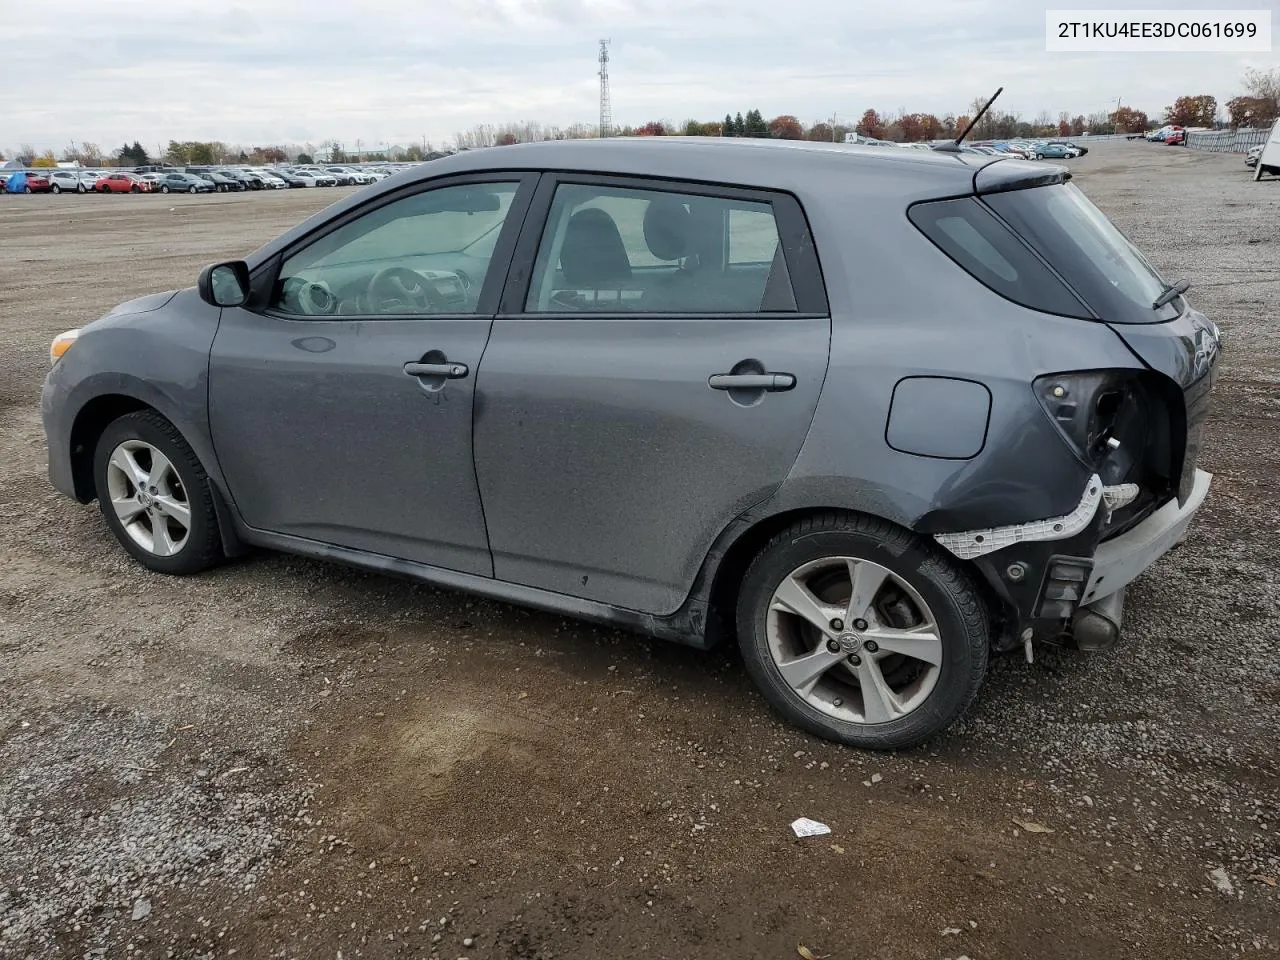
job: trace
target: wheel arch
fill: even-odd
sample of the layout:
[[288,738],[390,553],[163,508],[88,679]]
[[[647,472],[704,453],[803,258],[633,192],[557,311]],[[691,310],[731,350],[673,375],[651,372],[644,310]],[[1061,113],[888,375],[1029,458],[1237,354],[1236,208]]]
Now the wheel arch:
[[[69,434],[70,460],[76,501],[88,503],[97,497],[94,469],[94,457],[98,442],[108,425],[121,417],[134,412],[149,411],[165,418],[190,445],[192,439],[160,404],[142,399],[134,393],[120,391],[96,395],[84,403],[77,412]],[[224,553],[229,557],[240,556],[248,550],[237,532],[238,526],[228,504],[228,500],[215,477],[215,472],[200,454],[198,448],[191,444],[208,477]]]
[[[735,612],[743,577],[752,561],[772,538],[791,525],[808,517],[833,514],[869,517],[898,528],[910,535],[930,542],[933,538],[914,530],[897,519],[868,511],[824,502],[801,506],[792,506],[765,513],[751,511],[730,524],[710,549],[690,596],[701,598],[706,608],[704,631],[705,646],[711,647],[723,640],[732,640],[736,633]],[[992,588],[986,575],[973,561],[956,557],[934,542],[933,547],[953,563],[965,570],[983,595],[994,623],[1005,609],[1005,603]]]

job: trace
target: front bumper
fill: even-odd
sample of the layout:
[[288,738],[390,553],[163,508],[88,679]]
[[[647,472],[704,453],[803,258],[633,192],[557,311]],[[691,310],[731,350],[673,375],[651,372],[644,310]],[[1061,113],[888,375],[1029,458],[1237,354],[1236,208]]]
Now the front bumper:
[[46,377],[41,396],[41,415],[46,438],[49,480],[60,493],[77,500],[70,450],[70,425],[64,420],[65,399],[54,375],[56,368]]

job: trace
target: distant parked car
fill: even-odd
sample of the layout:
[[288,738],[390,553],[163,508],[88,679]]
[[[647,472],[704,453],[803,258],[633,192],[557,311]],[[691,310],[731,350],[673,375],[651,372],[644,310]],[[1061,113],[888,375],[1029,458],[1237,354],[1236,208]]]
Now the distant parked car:
[[338,181],[331,175],[323,174],[318,171],[299,169],[292,172],[297,176],[305,180],[307,186],[319,187],[322,186],[338,186]]
[[64,192],[83,193],[87,190],[82,181],[79,171],[72,169],[56,169],[49,172],[50,192],[57,194]]
[[25,193],[50,192],[51,185],[47,177],[40,174],[18,170],[4,175],[3,184],[3,192],[12,194]]
[[1186,139],[1186,130],[1183,128],[1177,128],[1170,132],[1165,138],[1164,143],[1167,145],[1185,145]]
[[1050,144],[1063,146],[1070,150],[1075,151],[1077,156],[1083,156],[1089,152],[1088,148],[1077,144],[1072,141],[1059,139],[1049,141]]
[[27,172],[24,187],[22,192],[27,193],[48,193],[52,192],[52,183],[50,177],[47,173],[39,173]]
[[1263,148],[1263,143],[1250,148],[1245,157],[1245,165],[1251,169],[1255,167],[1259,161]]
[[1048,143],[1036,146],[1036,159],[1073,159],[1079,156],[1078,151],[1059,143]]
[[256,168],[249,168],[246,172],[250,175],[258,177],[265,189],[286,189],[289,185],[273,171]]
[[314,185],[313,183],[289,171],[281,169],[272,170],[271,175],[282,181],[287,188],[301,188]]
[[141,175],[128,172],[118,172],[105,175],[96,182],[93,188],[95,192],[106,194],[111,193],[141,193],[153,191],[153,183],[147,180]]
[[260,178],[253,175],[249,174],[242,170],[222,167],[212,171],[217,174],[236,181],[241,184],[244,189],[261,189],[262,182]]
[[213,185],[214,189],[218,192],[238,192],[247,189],[244,183],[240,181],[215,172],[201,172],[194,175]]
[[169,172],[159,176],[158,187],[161,193],[181,192],[190,193],[212,192],[217,188],[211,183],[194,174]]

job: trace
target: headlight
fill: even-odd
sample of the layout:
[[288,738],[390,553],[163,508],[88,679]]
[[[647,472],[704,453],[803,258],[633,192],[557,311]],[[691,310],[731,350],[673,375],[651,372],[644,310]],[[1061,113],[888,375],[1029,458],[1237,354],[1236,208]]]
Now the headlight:
[[51,366],[57,363],[76,341],[80,332],[77,328],[63,333],[54,339],[50,347],[50,360]]

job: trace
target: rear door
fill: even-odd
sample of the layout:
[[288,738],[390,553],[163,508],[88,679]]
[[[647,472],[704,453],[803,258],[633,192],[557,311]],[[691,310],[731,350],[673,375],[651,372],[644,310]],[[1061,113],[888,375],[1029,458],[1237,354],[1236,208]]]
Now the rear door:
[[790,470],[810,425],[827,366],[831,325],[814,247],[800,205],[789,195],[650,180],[546,175],[536,193],[478,375],[474,441],[477,474],[497,579],[656,614],[672,613],[683,602],[714,537],[740,513],[772,494]]

